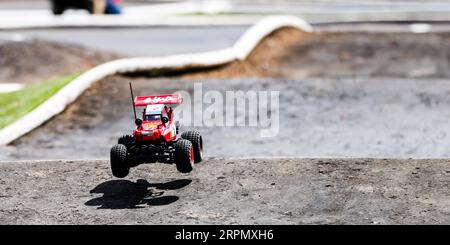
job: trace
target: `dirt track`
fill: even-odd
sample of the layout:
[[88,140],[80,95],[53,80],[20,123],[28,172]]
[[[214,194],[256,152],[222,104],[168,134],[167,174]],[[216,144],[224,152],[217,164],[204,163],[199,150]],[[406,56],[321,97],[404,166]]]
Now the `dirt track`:
[[[339,83],[331,79],[303,79],[299,80],[265,78],[237,79],[213,79],[203,80],[203,92],[214,90],[223,93],[227,90],[280,90],[280,127],[278,136],[271,138],[260,138],[260,127],[196,127],[204,136],[206,156],[220,156],[301,156],[364,157],[423,158],[450,157],[450,127],[448,123],[450,102],[450,87],[447,80],[407,79],[339,79]],[[60,116],[39,129],[10,146],[3,148],[0,159],[105,159],[109,157],[109,150],[120,135],[130,133],[134,126],[127,87],[126,78],[116,77],[103,82],[99,87],[114,87],[103,92],[101,97],[90,93]],[[134,79],[135,91],[144,94],[169,93],[181,89],[192,92],[194,80],[180,79]],[[112,100],[103,98],[116,98]]]
[[130,176],[124,180],[112,179],[107,161],[4,162],[0,163],[0,224],[450,224],[450,192],[448,188],[450,177],[450,162],[446,160],[428,160],[318,159],[210,159],[197,166],[194,172],[184,175],[177,173],[174,166],[161,164],[140,166],[132,170]]
[[[132,129],[127,82],[133,80],[138,91],[143,94],[170,92],[181,89],[192,91],[192,82],[202,80],[206,90],[280,90],[283,129],[278,138],[262,140],[252,128],[201,128],[206,144],[206,156],[281,155],[371,156],[376,157],[450,157],[449,110],[449,79],[450,50],[448,34],[381,34],[353,33],[348,35],[335,34],[297,35],[297,42],[283,36],[273,36],[264,42],[247,62],[236,62],[220,69],[168,78],[114,76],[108,78],[92,87],[63,113],[32,133],[1,150],[0,159],[77,158],[108,158],[108,150],[118,136]],[[124,180],[113,179],[107,160],[81,160],[0,162],[0,224],[450,224],[449,160],[344,159],[252,159],[209,158],[190,174],[183,175],[176,172],[175,167],[162,164],[139,166]]]
[[63,113],[32,133],[4,149],[0,159],[12,160],[21,159],[44,159],[107,158],[109,149],[120,135],[129,133],[133,128],[127,82],[134,81],[136,93],[143,94],[170,93],[179,90],[192,91],[194,82],[203,82],[203,91],[250,90],[280,90],[280,135],[275,138],[260,138],[258,128],[202,127],[197,129],[203,133],[206,144],[205,152],[209,156],[288,156],[395,157],[436,158],[450,157],[449,93],[450,36],[446,33],[423,34],[391,33],[323,33],[308,35],[289,29],[285,29],[271,36],[260,45],[247,61],[235,63],[215,70],[184,74],[180,76],[167,78],[118,76],[107,78],[90,89]]

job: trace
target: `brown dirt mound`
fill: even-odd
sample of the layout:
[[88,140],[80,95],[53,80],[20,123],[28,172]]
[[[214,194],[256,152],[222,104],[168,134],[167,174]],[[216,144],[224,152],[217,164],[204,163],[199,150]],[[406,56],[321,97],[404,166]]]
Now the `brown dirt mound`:
[[363,32],[341,33],[316,33],[306,34],[291,28],[284,28],[269,35],[251,54],[246,61],[236,61],[224,66],[205,71],[198,71],[184,75],[183,77],[197,79],[212,78],[251,77],[286,77],[290,78],[325,77],[329,78],[362,77],[435,78],[450,78],[450,33],[429,33],[425,34],[405,33],[377,33]]
[[294,28],[282,28],[272,33],[268,36],[254,49],[246,60],[242,61],[235,61],[230,64],[215,69],[191,73],[184,75],[184,77],[192,79],[210,77],[218,78],[241,77],[265,77],[269,76],[274,77],[278,77],[283,75],[280,65],[283,61],[289,57],[291,49],[309,35]]
[[28,42],[11,42],[0,44],[0,82],[8,83],[27,83],[40,82],[61,76],[63,76],[88,69],[96,65],[120,57],[112,53],[93,51],[77,45],[62,44],[39,40],[33,40]]

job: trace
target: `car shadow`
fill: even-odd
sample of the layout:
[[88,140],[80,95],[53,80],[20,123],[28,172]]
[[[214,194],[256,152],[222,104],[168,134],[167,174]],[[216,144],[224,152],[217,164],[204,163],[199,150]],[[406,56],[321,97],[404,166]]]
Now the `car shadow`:
[[182,188],[190,184],[193,181],[189,179],[181,179],[163,183],[150,183],[146,180],[140,179],[135,182],[127,180],[112,180],[101,183],[91,190],[90,193],[101,193],[103,196],[91,199],[84,204],[88,206],[99,206],[98,209],[124,209],[143,208],[143,205],[158,206],[167,205],[176,202],[180,197],[170,195],[164,196],[164,191],[169,190],[174,190]]

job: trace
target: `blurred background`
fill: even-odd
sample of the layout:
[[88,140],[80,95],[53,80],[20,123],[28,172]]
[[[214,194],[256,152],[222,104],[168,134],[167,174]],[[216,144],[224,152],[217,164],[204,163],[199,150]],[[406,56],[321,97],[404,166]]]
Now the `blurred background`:
[[[234,40],[248,27],[267,15],[294,15],[302,18],[319,28],[331,28],[349,31],[371,28],[367,25],[386,24],[383,28],[395,31],[402,30],[402,26],[393,24],[417,23],[410,27],[418,32],[429,31],[430,26],[422,23],[434,22],[433,30],[446,30],[446,21],[450,21],[450,1],[425,1],[412,0],[408,1],[394,0],[377,1],[365,0],[358,1],[344,0],[293,1],[289,0],[272,1],[264,0],[189,0],[185,1],[165,0],[47,0],[0,0],[0,41],[18,41],[28,38],[41,38],[56,41],[72,42],[107,50],[136,55],[162,55],[171,53],[188,52],[222,47]],[[204,34],[206,39],[216,37],[213,41],[207,42],[208,46],[201,45],[194,39],[199,36],[196,31],[204,32],[201,27],[208,29]],[[219,26],[224,33],[220,37],[215,34]],[[182,47],[174,40],[182,37],[183,41]],[[152,40],[152,45],[146,45],[150,36]],[[128,29],[116,30],[120,27],[128,27]],[[150,27],[145,30],[140,27]],[[189,29],[189,33],[184,30]]]
[[309,21],[345,21],[390,20],[448,20],[449,2],[444,0],[432,1],[406,0],[383,0],[379,1],[367,0],[356,1],[352,0],[319,0],[315,1],[301,0],[281,0],[277,1],[261,0],[188,0],[184,1],[168,0],[68,0],[20,0],[16,1],[6,0],[0,0],[0,7],[6,15],[6,10],[15,11],[17,16],[20,10],[24,13],[44,14],[53,13],[59,15],[63,13],[68,14],[80,13],[103,14],[114,14],[135,15],[134,18],[154,15],[175,14],[190,14],[194,15],[211,14],[254,15],[277,14],[294,14],[302,17]]

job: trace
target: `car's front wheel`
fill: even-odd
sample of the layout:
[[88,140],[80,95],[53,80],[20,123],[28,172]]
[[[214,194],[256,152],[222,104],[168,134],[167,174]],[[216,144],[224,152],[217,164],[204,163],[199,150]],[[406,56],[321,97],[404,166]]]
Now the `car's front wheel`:
[[201,134],[197,131],[187,131],[182,133],[181,138],[188,140],[192,143],[193,147],[195,164],[196,163],[198,163],[202,161],[203,155],[203,143]]
[[179,171],[182,173],[188,173],[192,171],[193,170],[194,162],[194,151],[192,143],[188,140],[184,139],[180,139],[174,144],[175,149],[174,158],[177,169]]
[[129,166],[127,166],[126,162],[127,150],[126,146],[121,144],[117,144],[112,147],[110,153],[110,160],[111,168],[113,176],[117,177],[118,178],[122,178],[126,177],[129,173]]
[[135,142],[135,139],[133,135],[125,135],[121,136],[118,140],[118,144],[121,144],[126,146],[128,150],[131,146],[133,146]]

